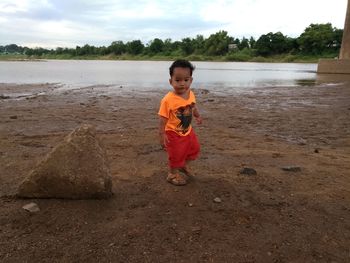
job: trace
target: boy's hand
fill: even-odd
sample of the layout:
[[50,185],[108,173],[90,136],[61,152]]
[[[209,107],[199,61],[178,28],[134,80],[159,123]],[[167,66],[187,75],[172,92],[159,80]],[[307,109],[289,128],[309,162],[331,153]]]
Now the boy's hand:
[[160,144],[163,149],[166,149],[166,147],[169,142],[169,141],[165,133],[161,133],[163,134],[160,134],[160,139],[159,137],[160,141]]
[[195,118],[196,122],[198,125],[202,124],[203,120],[200,116],[196,117]]

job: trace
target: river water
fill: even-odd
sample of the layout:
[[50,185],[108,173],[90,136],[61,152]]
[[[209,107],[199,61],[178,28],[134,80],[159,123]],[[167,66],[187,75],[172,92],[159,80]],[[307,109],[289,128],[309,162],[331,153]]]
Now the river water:
[[[145,91],[155,89],[168,89],[169,85],[168,81],[169,77],[168,69],[172,61],[116,61],[94,60],[46,60],[44,61],[0,61],[0,83],[15,83],[19,84],[48,83],[58,83],[67,88],[85,87],[95,85],[106,85],[114,87],[122,87],[129,91],[136,90]],[[293,63],[260,63],[218,62],[192,62],[197,67],[193,75],[194,79],[193,88],[202,88],[219,92],[241,91],[251,89],[265,87],[296,87],[304,85],[314,85],[316,81],[317,76],[316,72],[317,64]]]

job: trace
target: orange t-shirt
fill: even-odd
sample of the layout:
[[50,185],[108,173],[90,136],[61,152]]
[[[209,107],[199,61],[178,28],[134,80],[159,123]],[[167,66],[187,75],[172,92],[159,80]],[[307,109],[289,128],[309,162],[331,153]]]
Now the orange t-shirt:
[[192,112],[196,102],[194,93],[190,89],[189,98],[185,99],[179,96],[172,92],[170,92],[162,99],[159,111],[158,113],[159,115],[168,119],[168,121],[165,127],[166,131],[170,130],[175,132],[181,136],[185,136],[189,134],[192,128],[191,124],[192,118]]

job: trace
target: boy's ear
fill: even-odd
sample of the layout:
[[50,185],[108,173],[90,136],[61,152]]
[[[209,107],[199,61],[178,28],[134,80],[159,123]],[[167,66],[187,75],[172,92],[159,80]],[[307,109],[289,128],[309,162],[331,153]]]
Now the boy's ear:
[[171,86],[172,83],[172,79],[170,77],[169,82]]

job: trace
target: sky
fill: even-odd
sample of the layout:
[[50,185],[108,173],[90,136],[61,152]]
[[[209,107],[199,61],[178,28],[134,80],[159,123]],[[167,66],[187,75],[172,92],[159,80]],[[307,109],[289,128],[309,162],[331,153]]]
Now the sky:
[[130,0],[126,1],[118,0],[0,0],[0,45],[15,44],[31,47],[43,47],[48,48],[81,46],[85,44],[97,46],[108,46],[114,41],[120,40],[124,42],[140,39],[145,45],[155,38],[180,40],[186,37],[194,38],[198,35],[208,36],[222,30],[227,31],[230,36],[241,39],[243,37],[249,38],[252,36],[256,39],[262,35],[271,32],[275,33],[279,31],[290,37],[298,37],[312,23],[331,23],[333,27],[343,29],[346,15],[347,0],[203,0],[179,0],[175,1],[163,0]]

